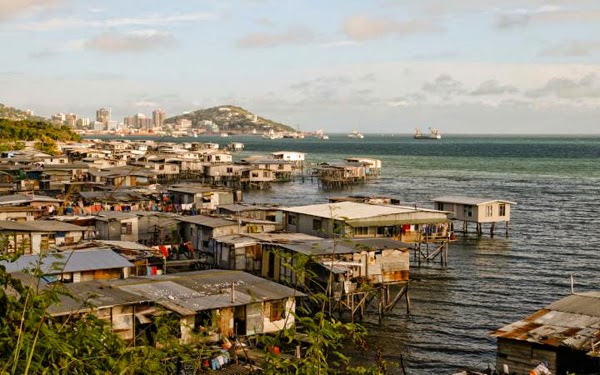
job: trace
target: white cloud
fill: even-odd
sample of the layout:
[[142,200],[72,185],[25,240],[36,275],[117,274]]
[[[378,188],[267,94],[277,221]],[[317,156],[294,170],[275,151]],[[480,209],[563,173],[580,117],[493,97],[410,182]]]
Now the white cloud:
[[156,108],[159,106],[157,102],[152,101],[148,100],[141,100],[134,103],[133,102],[133,106],[138,107],[147,107]]
[[75,17],[51,18],[41,22],[29,23],[19,26],[19,29],[33,31],[44,31],[77,28],[104,28],[134,26],[163,26],[175,24],[199,22],[214,19],[215,15],[211,13],[189,13],[191,14],[163,16],[165,15],[154,14],[138,17],[111,18],[98,20]]
[[[496,28],[503,29],[527,26],[535,22],[550,22],[554,23],[577,22],[596,22],[600,21],[600,10],[579,9],[575,9],[552,5],[543,5],[533,8],[519,8],[507,10],[499,10],[496,16],[496,20],[495,24]],[[567,5],[573,5],[572,2]]]
[[172,34],[151,29],[147,30],[142,30],[125,33],[111,32],[103,33],[93,38],[86,41],[83,46],[87,49],[98,50],[106,52],[117,53],[124,52],[139,51],[172,45],[175,39]]
[[600,98],[600,80],[597,74],[590,73],[579,79],[563,78],[553,78],[547,81],[543,87],[526,92],[527,96],[535,98],[550,96],[558,97],[558,98],[575,100],[587,98]]
[[350,40],[340,40],[338,41],[328,42],[320,44],[320,46],[325,48],[336,47],[344,47],[357,45],[360,44],[356,41]]
[[301,26],[294,27],[291,27],[287,30],[281,33],[253,33],[237,40],[236,45],[241,48],[249,48],[272,47],[283,45],[292,45],[305,44],[312,41],[315,37],[314,33],[310,30]]
[[441,74],[432,82],[425,82],[422,87],[424,91],[443,96],[447,96],[464,92],[464,90],[462,87],[462,83],[458,81],[453,78],[448,74]]
[[478,88],[471,92],[470,94],[475,96],[490,95],[495,95],[518,92],[518,89],[516,87],[509,85],[503,85],[499,84],[497,80],[488,80],[481,83]]
[[539,54],[543,56],[554,57],[575,57],[590,56],[600,51],[600,41],[583,41],[566,41],[552,47],[546,48]]
[[343,26],[343,31],[350,39],[361,41],[378,38],[392,34],[401,36],[419,33],[439,32],[443,30],[440,26],[434,24],[428,21],[405,21],[401,22],[387,17],[361,16],[353,16],[345,20]]
[[19,14],[30,10],[41,9],[49,8],[55,6],[59,3],[59,0],[2,0],[0,3],[0,21],[15,16]]

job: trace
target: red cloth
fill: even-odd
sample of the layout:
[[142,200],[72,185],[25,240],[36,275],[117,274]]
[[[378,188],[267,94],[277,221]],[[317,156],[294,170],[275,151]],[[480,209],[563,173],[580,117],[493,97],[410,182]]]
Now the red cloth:
[[165,245],[160,245],[159,248],[164,257],[169,257],[169,252]]

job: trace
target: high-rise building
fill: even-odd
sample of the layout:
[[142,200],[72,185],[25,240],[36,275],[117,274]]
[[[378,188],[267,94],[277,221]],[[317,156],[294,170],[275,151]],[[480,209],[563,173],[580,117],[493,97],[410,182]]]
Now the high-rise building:
[[90,119],[88,118],[79,118],[76,120],[76,124],[78,128],[88,128],[90,124]]
[[111,120],[111,110],[109,109],[101,108],[96,111],[96,121],[101,123],[106,124]]
[[59,125],[64,123],[66,119],[66,115],[63,113],[57,113],[51,116],[51,121],[56,124],[60,124]]
[[70,113],[66,115],[65,120],[66,125],[73,128],[76,127],[77,117],[77,115],[73,113]]
[[156,127],[161,128],[164,124],[165,116],[165,112],[161,109],[157,109],[152,112],[152,123],[153,127]]
[[126,128],[131,128],[135,127],[135,120],[133,116],[125,116],[123,120],[123,123]]
[[134,127],[138,129],[146,130],[147,129],[146,122],[148,120],[146,115],[145,115],[141,113],[136,113],[133,117],[134,123]]

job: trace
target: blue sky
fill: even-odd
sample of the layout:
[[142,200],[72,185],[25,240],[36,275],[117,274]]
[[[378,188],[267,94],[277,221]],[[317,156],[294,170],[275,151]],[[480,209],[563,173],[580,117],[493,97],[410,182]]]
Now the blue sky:
[[411,133],[415,127],[437,126],[446,134],[477,133],[600,134],[600,2],[593,0],[546,1],[538,0],[420,0],[327,1],[255,0],[174,0],[170,1],[128,0],[77,1],[73,0],[8,0],[0,3],[0,42],[4,50],[0,59],[0,102],[47,116],[60,111],[92,118],[97,108],[111,106],[114,120],[139,112],[150,114],[153,109],[162,108],[170,115],[223,104],[236,104],[260,115],[308,130],[323,129],[330,132],[345,132],[355,129],[365,132]]

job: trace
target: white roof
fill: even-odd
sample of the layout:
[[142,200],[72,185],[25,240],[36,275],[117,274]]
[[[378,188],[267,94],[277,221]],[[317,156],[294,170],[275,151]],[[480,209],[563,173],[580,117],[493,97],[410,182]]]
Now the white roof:
[[376,205],[353,202],[337,202],[296,207],[282,208],[283,211],[309,215],[318,217],[329,218],[342,218],[346,220],[369,218],[386,215],[392,215],[425,211],[429,212],[433,210],[426,210],[418,208],[401,206],[392,206]]
[[516,202],[505,200],[498,199],[482,198],[462,196],[443,196],[437,197],[432,199],[432,201],[437,202],[442,202],[459,204],[468,205],[480,205],[487,204],[495,202],[510,204],[516,205]]

